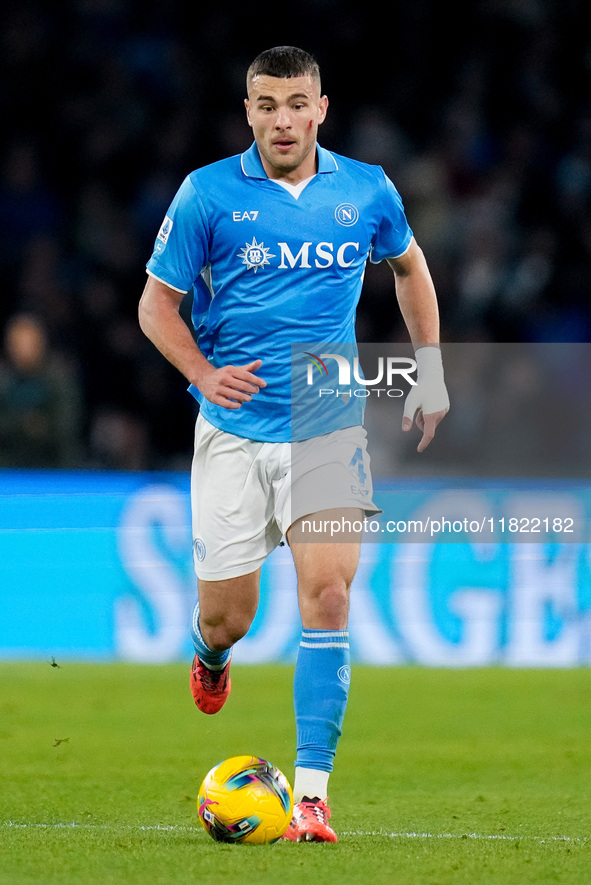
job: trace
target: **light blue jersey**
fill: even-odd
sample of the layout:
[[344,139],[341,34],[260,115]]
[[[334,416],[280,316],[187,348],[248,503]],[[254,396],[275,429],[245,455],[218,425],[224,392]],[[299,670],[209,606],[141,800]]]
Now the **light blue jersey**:
[[[228,364],[243,365],[260,358],[263,364],[257,373],[268,384],[238,410],[228,410],[206,401],[194,387],[189,388],[200,402],[203,415],[212,425],[240,436],[266,442],[291,441],[291,387],[292,343],[301,342],[322,344],[355,341],[355,317],[367,259],[376,263],[388,257],[398,257],[408,249],[412,236],[398,192],[381,169],[331,153],[318,146],[318,171],[297,197],[267,176],[255,143],[246,152],[192,172],[182,184],[169,209],[156,240],[155,249],[146,267],[151,274],[182,293],[194,288],[193,319],[201,352],[217,367]],[[362,423],[362,401],[340,410],[336,419],[342,428]],[[304,437],[337,429],[311,420]],[[302,372],[308,367],[302,359]]]

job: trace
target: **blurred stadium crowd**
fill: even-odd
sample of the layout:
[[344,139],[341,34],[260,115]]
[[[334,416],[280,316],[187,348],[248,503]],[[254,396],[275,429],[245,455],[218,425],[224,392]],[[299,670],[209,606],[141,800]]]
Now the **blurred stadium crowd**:
[[[384,20],[374,5],[328,0],[301,0],[286,24],[248,4],[189,4],[176,0],[66,0],[56,8],[39,0],[24,0],[5,9],[0,37],[2,135],[1,139],[0,210],[4,244],[0,257],[4,294],[0,304],[0,466],[184,469],[190,460],[195,409],[183,379],[159,356],[137,327],[137,308],[154,239],[169,202],[185,175],[193,168],[245,149],[251,141],[242,106],[245,68],[261,49],[284,43],[299,44],[318,56],[331,106],[320,140],[329,149],[384,166],[403,196],[410,223],[427,256],[440,297],[443,337],[449,341],[589,341],[591,337],[591,37],[585,0],[462,0],[450,5],[431,0],[390,3]],[[359,313],[359,335],[365,341],[407,340],[393,299],[391,271],[380,266],[369,268]]]

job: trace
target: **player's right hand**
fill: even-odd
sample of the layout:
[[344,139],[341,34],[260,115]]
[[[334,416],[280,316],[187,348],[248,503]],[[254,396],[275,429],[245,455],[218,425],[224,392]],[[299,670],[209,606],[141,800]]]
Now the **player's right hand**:
[[242,366],[227,365],[217,368],[212,366],[198,386],[201,392],[207,400],[214,404],[230,410],[239,409],[243,404],[251,401],[253,396],[262,388],[266,386],[266,381],[255,374],[262,364],[262,360],[258,359]]

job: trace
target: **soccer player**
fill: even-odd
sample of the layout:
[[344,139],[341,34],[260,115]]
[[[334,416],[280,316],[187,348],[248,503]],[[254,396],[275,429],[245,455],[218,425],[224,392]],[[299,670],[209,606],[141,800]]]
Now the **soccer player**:
[[[230,660],[233,645],[247,633],[257,610],[261,565],[284,536],[290,545],[297,575],[302,632],[293,682],[297,740],[293,821],[285,837],[294,841],[337,841],[329,822],[328,784],[346,708],[350,677],[348,629],[349,590],[359,561],[360,533],[308,542],[295,532],[303,517],[341,517],[352,522],[375,510],[362,416],[357,408],[328,410],[324,424],[311,422],[294,440],[290,402],[292,342],[354,342],[354,322],[366,261],[387,260],[393,270],[397,299],[417,355],[418,379],[404,405],[403,431],[416,424],[423,433],[417,448],[424,451],[449,406],[439,348],[439,322],[436,296],[426,261],[407,223],[399,194],[380,168],[339,156],[317,145],[317,132],[329,109],[316,60],[296,47],[277,47],[259,54],[247,72],[246,116],[255,140],[246,152],[191,172],[181,185],[158,233],[139,310],[141,328],[166,358],[183,373],[200,404],[191,479],[195,571],[198,579],[198,600],[191,625],[195,652],[190,686],[198,708],[209,715],[220,710],[230,692]],[[194,337],[178,312],[183,296],[193,288]],[[304,452],[304,469],[292,470],[292,447]]]

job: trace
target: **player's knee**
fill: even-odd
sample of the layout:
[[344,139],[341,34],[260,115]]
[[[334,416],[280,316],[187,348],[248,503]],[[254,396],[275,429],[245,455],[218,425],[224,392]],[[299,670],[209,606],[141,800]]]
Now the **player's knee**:
[[206,643],[212,651],[223,651],[232,646],[246,635],[252,622],[252,618],[248,615],[235,616],[218,620],[214,623],[200,623],[201,631]]
[[318,601],[321,610],[330,615],[334,615],[340,618],[344,614],[348,614],[349,596],[349,586],[346,582],[342,581],[332,583],[322,589]]
[[300,602],[303,616],[308,626],[319,626],[317,628],[344,629],[348,619],[350,583],[342,578],[334,578],[330,580],[319,581],[300,591]]

